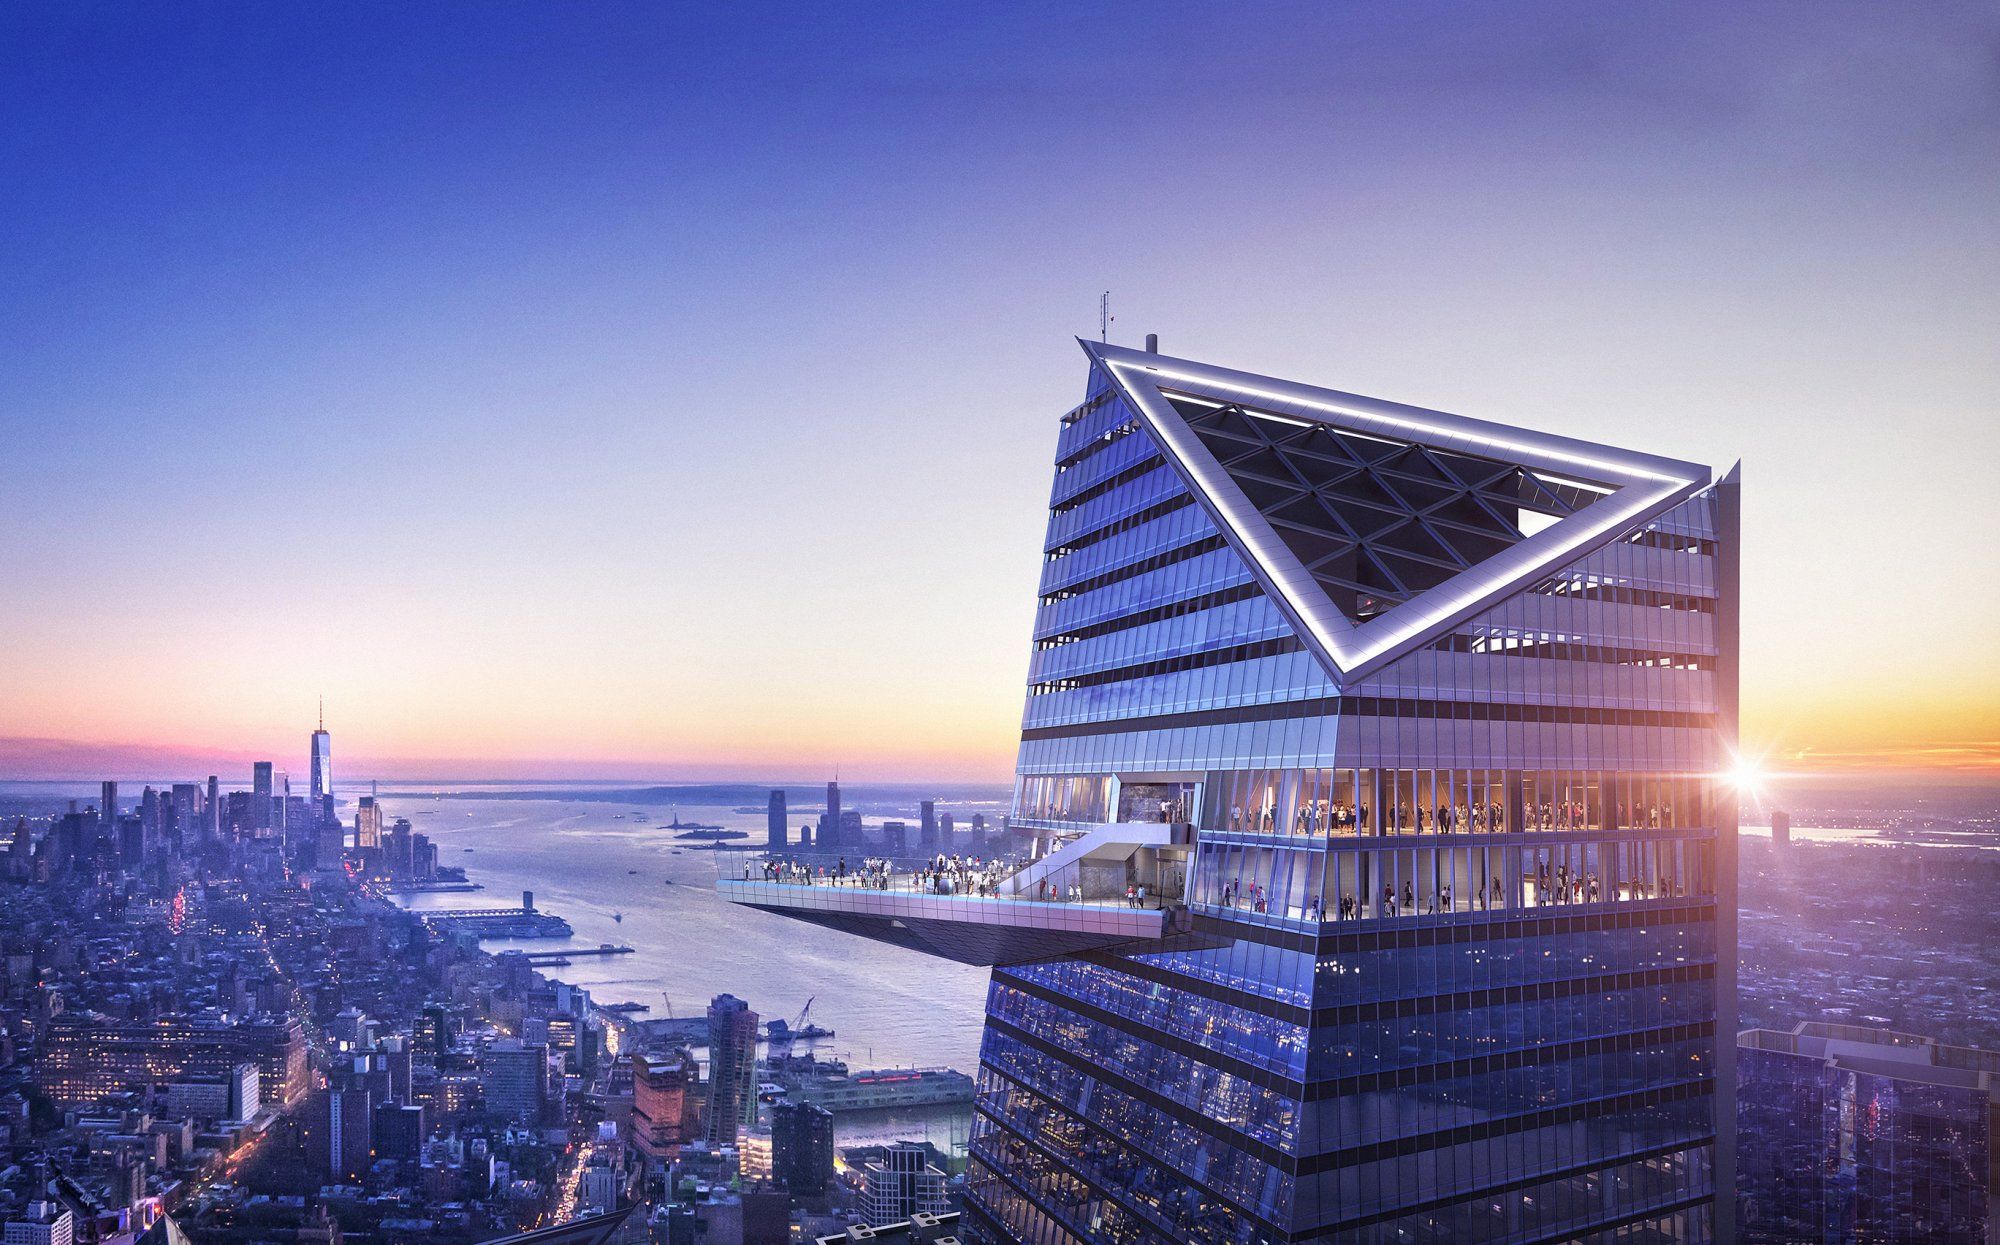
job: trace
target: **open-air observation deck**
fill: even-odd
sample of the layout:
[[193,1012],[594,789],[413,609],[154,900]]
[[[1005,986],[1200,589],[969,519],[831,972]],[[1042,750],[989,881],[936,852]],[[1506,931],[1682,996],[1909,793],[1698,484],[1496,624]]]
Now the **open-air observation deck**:
[[1097,827],[1062,844],[1047,855],[1005,876],[952,881],[904,870],[831,877],[780,870],[773,878],[753,856],[723,866],[717,890],[728,901],[971,964],[986,966],[1016,964],[1159,941],[1188,930],[1188,915],[1177,894],[1162,899],[1157,883],[1150,884],[1144,904],[1126,898],[1121,886],[1108,896],[1086,871],[1111,868],[1148,881],[1158,876],[1154,854],[1185,838],[1185,828],[1155,823],[1119,823]]

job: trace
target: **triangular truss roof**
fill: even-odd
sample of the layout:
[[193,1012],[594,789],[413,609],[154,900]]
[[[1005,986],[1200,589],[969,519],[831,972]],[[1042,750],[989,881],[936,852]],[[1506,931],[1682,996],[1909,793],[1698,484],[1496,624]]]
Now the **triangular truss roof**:
[[[1140,417],[1173,466],[1333,678],[1342,686],[1429,642],[1500,600],[1662,514],[1709,483],[1709,470],[1699,465],[1085,340],[1083,347]],[[1513,526],[1498,499],[1544,515],[1548,525],[1532,532]],[[1354,603],[1379,584],[1386,609]],[[1271,427],[1300,431],[1273,438]],[[1369,495],[1386,483],[1386,498]]]

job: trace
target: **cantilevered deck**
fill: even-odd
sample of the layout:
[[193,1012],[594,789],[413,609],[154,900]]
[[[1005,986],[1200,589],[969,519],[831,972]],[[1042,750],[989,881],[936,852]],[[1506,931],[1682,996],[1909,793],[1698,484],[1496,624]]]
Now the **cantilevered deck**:
[[722,879],[717,891],[729,901],[974,965],[1012,965],[1161,940],[1186,928],[1185,908],[1131,907],[1119,901],[1053,902],[1030,898],[928,893],[909,889],[904,879],[895,878],[888,889],[845,884]]
[[[935,876],[902,872],[833,878],[814,875],[757,876],[763,866],[746,862],[742,879],[724,873],[717,884],[722,897],[734,902],[975,965],[1009,965],[1158,942],[1189,929],[1188,914],[1175,895],[1164,899],[1159,895],[1157,854],[1186,848],[1187,827],[1157,823],[1113,823],[1070,835],[1047,854],[1006,876],[940,883]],[[1107,874],[1147,887],[1145,902],[1129,901]]]

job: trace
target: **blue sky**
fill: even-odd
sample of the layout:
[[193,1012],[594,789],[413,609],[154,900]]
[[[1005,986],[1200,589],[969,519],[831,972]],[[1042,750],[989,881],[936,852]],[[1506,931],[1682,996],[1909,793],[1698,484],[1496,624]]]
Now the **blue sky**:
[[386,769],[479,760],[487,772],[812,773],[839,760],[862,776],[992,777],[1010,768],[1056,414],[1077,398],[1100,290],[1113,291],[1116,340],[1159,331],[1169,352],[1747,470],[1746,703],[1754,734],[1784,755],[1890,763],[1998,755],[1993,393],[2000,378],[2000,18],[1990,6],[1676,5],[686,5],[12,6],[0,15],[0,488],[9,536],[0,543],[0,738],[258,751],[292,749],[324,690],[346,749]]

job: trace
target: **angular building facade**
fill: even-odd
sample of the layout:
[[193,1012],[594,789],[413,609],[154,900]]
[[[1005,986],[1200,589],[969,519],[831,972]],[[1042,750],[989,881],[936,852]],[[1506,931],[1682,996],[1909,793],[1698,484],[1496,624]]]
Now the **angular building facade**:
[[2000,1177],[2000,1053],[1944,1045],[1921,1036],[1864,1026],[1804,1022],[1789,1033],[1755,1029],[1739,1035],[1739,1143],[1744,1154],[1738,1184],[1740,1239],[1745,1245],[1837,1245],[1848,1242],[1942,1245],[1991,1245],[2000,1239],[1994,1208]]
[[1731,1239],[1733,1173],[1735,799],[1718,781],[1734,742],[1737,482],[1691,464],[1094,343],[1085,402],[1061,418],[1012,825],[1039,833],[1049,851],[993,897],[850,898],[752,882],[724,889],[741,902],[993,965],[965,1209],[971,1234],[992,1241],[1117,1243],[1699,1241]]

